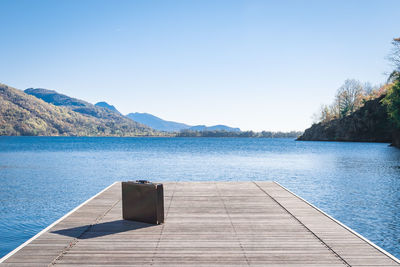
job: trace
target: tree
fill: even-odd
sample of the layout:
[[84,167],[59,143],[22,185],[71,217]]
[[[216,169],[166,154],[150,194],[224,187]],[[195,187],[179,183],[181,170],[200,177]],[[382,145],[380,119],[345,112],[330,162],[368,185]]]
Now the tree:
[[392,46],[393,44],[392,50],[388,58],[389,58],[389,62],[390,60],[394,67],[394,68],[393,72],[389,75],[388,82],[389,83],[395,82],[400,80],[400,38],[394,38],[392,42]]
[[394,38],[392,42],[393,47],[392,48],[391,54],[389,56],[389,60],[393,63],[395,72],[400,72],[400,38]]
[[362,106],[363,102],[364,93],[362,84],[358,81],[353,79],[347,79],[342,86],[338,89],[335,102],[337,106],[339,113],[339,118],[344,117],[352,113]]
[[393,72],[389,76],[388,80],[391,84],[387,94],[381,102],[386,105],[389,116],[398,128],[400,128],[400,38],[395,38],[392,43],[393,47],[392,52],[389,58],[393,64],[395,68]]
[[388,114],[390,119],[394,122],[397,127],[400,128],[400,80],[397,80],[391,87],[388,91],[387,95],[385,97],[382,101],[382,103],[386,105]]
[[313,115],[313,119],[314,123],[316,123],[320,122],[325,123],[337,118],[337,114],[335,114],[335,111],[332,104],[331,106],[325,105],[321,105],[320,109],[317,113]]
[[334,102],[330,105],[322,105],[317,113],[313,115],[314,122],[320,122],[325,123],[330,121],[334,119],[342,118],[351,114],[357,110],[364,105],[365,101],[373,99],[379,97],[384,94],[386,94],[387,87],[386,85],[382,86],[371,85],[370,83],[361,83],[360,81],[353,79],[347,79],[343,84],[337,91],[336,96]]

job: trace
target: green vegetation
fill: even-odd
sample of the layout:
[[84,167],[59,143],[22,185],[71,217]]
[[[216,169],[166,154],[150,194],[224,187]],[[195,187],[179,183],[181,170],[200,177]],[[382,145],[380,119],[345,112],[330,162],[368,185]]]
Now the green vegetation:
[[319,112],[315,117],[316,123],[309,128],[304,133],[298,140],[356,141],[383,142],[391,142],[396,146],[400,147],[400,38],[393,39],[393,49],[389,58],[394,66],[394,71],[390,74],[387,84],[380,86],[373,86],[354,80],[346,80],[342,86],[338,89],[334,102],[328,106],[323,106]]
[[344,117],[314,124],[309,128],[305,130],[304,134],[298,138],[298,140],[323,141],[351,141],[355,142],[359,141],[366,142],[392,142],[393,124],[389,119],[386,108],[381,102],[384,96],[377,98],[366,101],[361,107],[351,114]]
[[395,69],[390,75],[387,84],[379,86],[372,86],[368,83],[362,83],[359,81],[352,79],[346,80],[342,86],[337,91],[335,99],[331,105],[323,105],[318,113],[314,115],[314,119],[316,122],[327,123],[335,119],[340,119],[350,115],[361,108],[368,101],[386,96],[382,99],[382,103],[386,105],[389,116],[396,124],[400,129],[400,93],[399,89],[400,75],[400,38],[395,38],[393,41],[393,49],[389,57],[390,61],[393,63]]
[[184,130],[176,134],[177,137],[229,137],[262,138],[296,138],[298,137],[303,133],[298,131],[284,132],[278,132],[262,131],[263,132],[246,131],[200,131]]
[[340,119],[350,115],[361,108],[367,101],[378,98],[386,94],[388,87],[387,85],[379,86],[373,86],[368,83],[361,83],[360,81],[353,79],[347,79],[340,88],[338,88],[335,98],[332,104],[328,105],[322,105],[318,113],[314,115],[314,120],[316,123],[320,122],[327,123],[335,119]]
[[393,84],[388,91],[386,97],[382,99],[382,103],[386,105],[388,114],[390,119],[393,121],[396,126],[396,127],[400,129],[400,80],[396,80]]
[[38,136],[145,136],[164,135],[147,127],[138,124],[128,119],[118,118],[111,116],[94,116],[77,112],[68,107],[62,106],[57,106],[46,102],[34,96],[25,93],[19,90],[0,83],[0,135],[15,135]]
[[389,117],[395,124],[398,129],[400,129],[400,38],[393,39],[393,50],[390,57],[389,57],[395,68],[393,72],[390,75],[388,80],[391,84],[386,96],[381,102],[386,105]]
[[400,122],[399,113],[399,106],[396,101],[398,93],[397,90],[396,85],[400,80],[400,38],[395,38],[392,43],[393,47],[389,57],[390,62],[394,65],[394,70],[390,75],[387,84],[379,86],[372,86],[368,83],[362,83],[359,81],[352,79],[346,80],[342,86],[337,91],[335,99],[331,105],[323,105],[318,113],[314,115],[315,122],[319,122],[326,123],[335,119],[340,119],[350,115],[359,109],[369,100],[380,98],[382,96],[387,95],[382,101],[388,108],[388,112],[391,118],[396,122],[397,118]]

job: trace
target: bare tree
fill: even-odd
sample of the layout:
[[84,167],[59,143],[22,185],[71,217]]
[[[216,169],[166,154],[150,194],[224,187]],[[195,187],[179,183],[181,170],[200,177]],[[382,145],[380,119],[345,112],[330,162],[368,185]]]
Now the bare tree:
[[359,108],[360,108],[363,103],[364,92],[362,84],[358,81],[353,79],[347,79],[344,83],[338,90],[335,103],[339,112],[339,118],[344,117],[352,113]]
[[322,105],[317,113],[313,117],[314,121],[316,121],[324,123],[335,119],[344,117],[358,110],[364,103],[366,101],[380,97],[387,94],[391,94],[390,88],[392,87],[394,83],[400,82],[400,38],[394,38],[392,42],[393,45],[392,50],[388,58],[393,64],[394,68],[388,79],[388,83],[383,85],[371,85],[371,83],[361,83],[360,81],[352,79],[347,79],[342,86],[338,90],[334,101],[330,106]]
[[400,38],[394,38],[392,42],[393,45],[391,53],[389,56],[389,60],[393,63],[394,67],[394,68],[393,72],[389,75],[388,82],[390,83],[396,81],[400,81]]
[[362,84],[362,87],[365,95],[369,95],[373,94],[374,91],[380,88],[378,87],[380,86],[373,85],[369,82],[366,82]]
[[319,109],[316,113],[314,113],[312,117],[313,123],[318,123],[320,122],[325,123],[330,121],[339,117],[338,112],[335,105],[331,104],[333,105],[321,105]]
[[337,91],[334,101],[331,105],[321,105],[317,113],[315,113],[312,117],[314,123],[319,122],[325,123],[338,118],[342,118],[354,112],[360,108],[367,101],[381,96],[387,93],[389,85],[373,85],[369,82],[363,83],[357,80],[353,79],[347,79],[343,84]]
[[395,71],[400,72],[400,38],[394,38],[392,42],[393,45],[391,53],[389,56],[389,60],[393,63],[395,67]]

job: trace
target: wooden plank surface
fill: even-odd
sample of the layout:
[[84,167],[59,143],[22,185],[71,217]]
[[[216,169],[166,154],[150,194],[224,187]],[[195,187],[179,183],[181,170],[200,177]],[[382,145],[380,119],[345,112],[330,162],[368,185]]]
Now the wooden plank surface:
[[330,266],[399,266],[398,260],[389,255],[281,186],[273,182],[164,182],[165,198],[165,225],[152,225],[122,220],[121,209],[121,183],[116,183],[49,228],[18,250],[3,258],[2,266],[129,266],[136,265],[167,266]]

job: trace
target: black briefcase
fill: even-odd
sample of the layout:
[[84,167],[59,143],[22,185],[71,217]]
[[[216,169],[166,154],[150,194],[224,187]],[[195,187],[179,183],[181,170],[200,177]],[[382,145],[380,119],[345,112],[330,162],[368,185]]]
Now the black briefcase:
[[156,184],[143,180],[139,180],[134,182],[135,181],[122,182],[122,209],[123,219],[136,221],[154,224],[160,224],[164,222],[164,212],[163,189],[163,184]]

